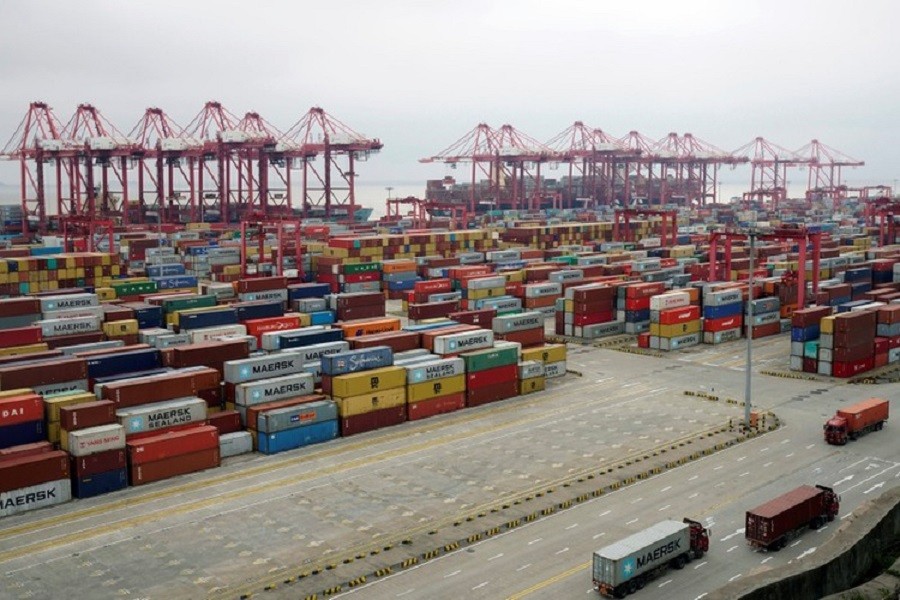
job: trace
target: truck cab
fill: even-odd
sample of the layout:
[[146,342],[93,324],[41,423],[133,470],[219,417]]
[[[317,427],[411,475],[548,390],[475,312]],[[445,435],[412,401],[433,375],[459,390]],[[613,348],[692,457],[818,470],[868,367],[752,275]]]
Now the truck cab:
[[825,515],[828,521],[833,521],[838,514],[840,509],[840,496],[834,492],[831,488],[819,485],[815,486],[824,491],[824,501]]
[[690,546],[695,558],[700,558],[709,550],[709,536],[711,532],[707,529],[699,522],[684,517],[683,522],[689,526]]
[[849,429],[848,422],[845,418],[835,415],[826,422],[824,426],[824,436],[827,443],[835,445],[845,445],[848,440]]

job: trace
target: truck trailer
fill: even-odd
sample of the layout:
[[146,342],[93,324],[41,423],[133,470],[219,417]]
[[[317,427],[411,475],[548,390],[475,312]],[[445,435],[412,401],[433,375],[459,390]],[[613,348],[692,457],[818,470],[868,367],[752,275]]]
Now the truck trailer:
[[827,443],[837,445],[845,445],[849,439],[854,440],[861,435],[873,431],[882,429],[885,421],[889,418],[889,401],[877,398],[870,398],[846,408],[839,409],[834,416],[824,424],[824,438]]
[[655,578],[670,566],[680,569],[692,559],[701,557],[709,549],[709,532],[701,523],[686,518],[682,522],[666,520],[594,552],[592,571],[594,586],[602,596],[621,598],[642,588],[651,579]]
[[830,488],[818,485],[814,486],[803,485],[760,506],[746,512],[745,535],[748,543],[755,548],[776,551],[784,547],[789,540],[798,535],[806,528],[818,529],[827,522],[833,521],[839,510],[840,497]]

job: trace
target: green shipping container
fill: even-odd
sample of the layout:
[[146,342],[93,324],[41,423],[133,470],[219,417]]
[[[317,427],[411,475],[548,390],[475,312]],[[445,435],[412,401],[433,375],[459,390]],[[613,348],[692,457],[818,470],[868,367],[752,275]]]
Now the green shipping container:
[[136,295],[153,293],[157,291],[157,284],[153,281],[149,281],[145,282],[125,283],[112,283],[111,286],[115,292],[117,297],[131,296]]
[[464,360],[466,372],[468,373],[481,371],[497,367],[518,363],[518,347],[513,344],[505,345],[465,353],[459,355]]
[[351,263],[342,265],[343,274],[349,275],[350,274],[354,274],[378,271],[382,270],[382,262],[372,262],[368,263]]
[[178,311],[199,308],[213,307],[217,305],[216,297],[213,295],[198,295],[190,297],[167,299],[162,301],[162,306],[163,312],[167,314]]

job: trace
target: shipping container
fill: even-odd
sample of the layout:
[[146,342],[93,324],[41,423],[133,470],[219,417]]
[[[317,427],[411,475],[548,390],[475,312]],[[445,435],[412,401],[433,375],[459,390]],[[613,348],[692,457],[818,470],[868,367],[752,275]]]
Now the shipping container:
[[126,435],[141,433],[192,423],[202,422],[206,420],[207,412],[207,404],[205,400],[195,397],[189,397],[119,409],[116,413],[118,421],[125,429]]
[[62,429],[72,431],[103,425],[114,424],[116,421],[115,402],[105,400],[103,401],[89,402],[67,406],[59,407],[59,422]]
[[766,503],[746,512],[745,525],[745,537],[751,546],[773,550],[777,550],[784,547],[791,537],[806,527],[817,529],[829,521],[833,521],[839,510],[839,497],[828,487],[803,485]]
[[465,393],[457,393],[432,398],[420,401],[407,403],[408,420],[413,421],[431,417],[456,411],[465,407],[465,401],[466,397]]
[[220,456],[217,438],[216,447],[212,449],[202,450],[187,454],[183,454],[151,462],[141,463],[131,468],[129,475],[130,484],[135,486],[166,479],[180,475],[218,467],[220,463]]
[[302,371],[302,362],[300,354],[296,352],[284,352],[276,354],[225,362],[223,366],[224,374],[224,381],[232,383],[240,383],[294,374]]
[[332,379],[330,393],[338,397],[351,397],[404,386],[406,382],[406,368],[391,366],[352,374],[337,376]]
[[234,391],[234,402],[240,406],[250,406],[262,403],[271,402],[290,397],[310,394],[314,393],[314,385],[313,376],[306,372],[303,372],[276,378],[269,378],[237,385]]
[[326,421],[335,421],[338,417],[338,409],[335,403],[330,400],[321,400],[288,407],[278,408],[267,410],[259,414],[256,422],[251,424],[259,433],[264,434],[276,433],[290,429]]
[[151,463],[214,448],[218,450],[218,430],[212,426],[197,426],[189,429],[163,433],[153,436],[127,441],[129,465],[133,471],[134,466],[146,463]]
[[230,457],[249,453],[253,451],[253,434],[248,431],[234,431],[219,435],[219,444],[220,456],[222,459]]
[[126,451],[123,447],[122,449],[113,449],[79,457],[70,457],[70,463],[71,472],[73,477],[84,477],[113,470],[122,469],[127,466],[127,455]]
[[452,334],[436,337],[434,341],[434,350],[436,354],[445,355],[471,351],[486,348],[491,348],[494,344],[494,335],[492,331],[488,330],[477,330],[475,331]]
[[125,431],[121,424],[110,424],[69,432],[63,431],[60,440],[60,447],[69,452],[72,456],[79,457],[91,454],[125,447]]
[[71,501],[71,480],[67,477],[44,482],[13,490],[0,492],[0,518],[36,509],[55,505]]
[[84,499],[120,490],[126,488],[128,483],[127,476],[127,469],[123,467],[118,469],[89,475],[76,476],[72,478],[72,495],[77,498]]
[[338,423],[335,419],[294,428],[271,434],[257,433],[257,447],[260,452],[266,454],[272,454],[299,448],[312,444],[321,443],[334,439],[338,436]]
[[347,436],[359,434],[390,426],[396,425],[406,421],[407,411],[407,405],[404,403],[398,406],[370,411],[352,416],[344,417],[340,419],[340,428],[342,436]]
[[[44,482],[70,478],[69,456],[64,451],[50,451],[33,454],[21,454],[11,456],[0,461],[0,493],[5,493],[39,484]],[[1,504],[0,508],[5,508]]]
[[323,375],[336,376],[390,366],[393,361],[393,352],[390,347],[384,346],[375,347],[332,354],[321,357],[321,370]]

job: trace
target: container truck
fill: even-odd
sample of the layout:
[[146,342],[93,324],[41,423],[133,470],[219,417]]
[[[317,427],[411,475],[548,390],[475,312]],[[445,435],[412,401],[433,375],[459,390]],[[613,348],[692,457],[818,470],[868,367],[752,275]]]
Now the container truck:
[[776,551],[784,547],[789,540],[798,535],[806,528],[818,529],[828,521],[833,521],[839,510],[840,497],[830,488],[819,485],[813,486],[803,485],[760,506],[746,512],[745,535],[748,543],[755,548]]
[[883,399],[875,398],[870,398],[846,408],[839,409],[834,416],[824,424],[824,438],[827,443],[837,445],[845,445],[849,439],[854,440],[861,435],[873,431],[882,429],[885,421],[889,418],[889,402]]
[[658,576],[670,566],[680,570],[692,559],[701,557],[709,549],[709,532],[701,523],[686,518],[682,522],[666,520],[594,552],[592,570],[594,586],[602,596],[621,598],[642,588],[650,580]]

